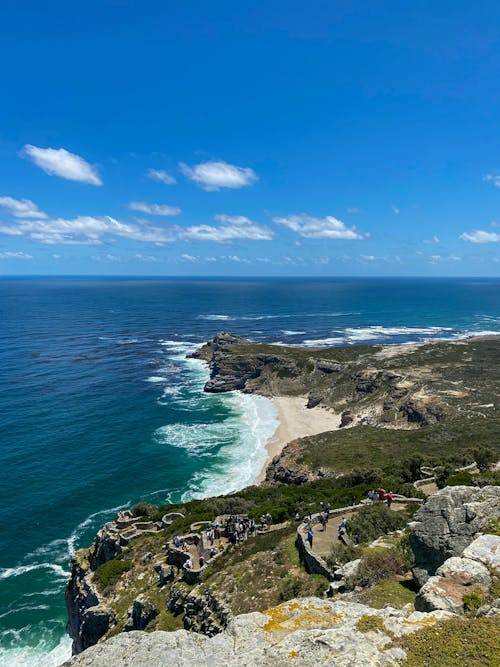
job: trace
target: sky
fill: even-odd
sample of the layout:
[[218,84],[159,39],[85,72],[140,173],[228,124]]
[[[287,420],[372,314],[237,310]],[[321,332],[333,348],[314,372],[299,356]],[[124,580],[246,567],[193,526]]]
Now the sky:
[[104,0],[2,1],[0,28],[0,275],[372,276],[500,276],[500,4],[496,1],[311,0],[163,1]]

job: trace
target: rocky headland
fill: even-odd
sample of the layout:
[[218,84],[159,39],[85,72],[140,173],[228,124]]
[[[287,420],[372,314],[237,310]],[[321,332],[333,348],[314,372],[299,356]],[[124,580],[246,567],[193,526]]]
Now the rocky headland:
[[[374,665],[451,665],[447,647],[459,655],[478,633],[486,637],[473,665],[496,665],[500,659],[500,478],[494,467],[500,456],[498,405],[498,368],[500,337],[416,345],[309,349],[257,344],[223,332],[192,355],[208,364],[212,375],[205,388],[206,392],[239,391],[294,398],[307,410],[325,409],[339,421],[334,430],[292,439],[268,466],[265,483],[225,497],[159,507],[142,503],[105,525],[90,548],[76,552],[67,589],[68,627],[76,656],[64,665],[200,665],[222,660],[230,665],[287,665],[291,664]],[[394,507],[366,499],[367,490],[381,486],[395,491]],[[327,500],[331,507],[329,530],[322,529],[320,509]],[[349,531],[339,540],[336,527],[343,513],[349,517]],[[430,627],[439,641],[425,662]],[[311,546],[306,540],[308,525],[317,533]],[[254,533],[249,526],[250,517],[258,523]],[[220,536],[210,534],[214,526],[220,526]]]

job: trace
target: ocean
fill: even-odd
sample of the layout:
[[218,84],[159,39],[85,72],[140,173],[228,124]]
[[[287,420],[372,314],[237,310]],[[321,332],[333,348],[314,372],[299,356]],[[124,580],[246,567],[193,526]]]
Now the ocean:
[[65,634],[64,587],[69,574],[69,558],[74,549],[89,546],[97,529],[119,511],[141,500],[159,503],[232,492],[252,483],[265,462],[265,443],[278,425],[273,403],[265,398],[237,394],[209,395],[202,393],[209,371],[200,363],[184,356],[223,329],[257,341],[313,347],[373,343],[389,344],[500,333],[500,279],[247,279],[1,278],[0,283],[0,467],[3,508],[0,524],[0,664],[6,667],[52,667],[70,656],[70,640]]

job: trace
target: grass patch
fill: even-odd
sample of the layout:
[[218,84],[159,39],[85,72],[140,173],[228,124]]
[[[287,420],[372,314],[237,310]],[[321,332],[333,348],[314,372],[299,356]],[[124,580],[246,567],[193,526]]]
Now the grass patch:
[[483,618],[473,619],[457,617],[452,619],[436,623],[403,638],[399,642],[408,654],[401,667],[469,667],[497,667],[500,663],[500,624],[497,618]]
[[417,592],[413,578],[395,577],[382,580],[374,586],[361,592],[358,597],[359,602],[380,610],[387,604],[396,608],[401,608],[408,604],[413,604]]

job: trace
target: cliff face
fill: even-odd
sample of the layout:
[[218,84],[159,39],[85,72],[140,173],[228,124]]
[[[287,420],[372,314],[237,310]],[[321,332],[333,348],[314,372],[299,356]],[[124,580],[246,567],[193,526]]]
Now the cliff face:
[[89,553],[83,549],[73,557],[71,563],[71,577],[66,587],[65,596],[68,618],[67,630],[73,641],[73,653],[80,653],[90,646],[96,644],[100,638],[104,636],[114,622],[113,612],[104,603],[92,582],[90,565],[86,557]]
[[320,405],[333,408],[340,413],[349,408],[352,418],[346,419],[345,424],[364,423],[406,428],[432,425],[458,413],[479,416],[496,410],[491,404],[491,395],[500,389],[494,361],[500,354],[500,337],[478,339],[449,343],[391,346],[367,346],[320,349],[307,349],[254,343],[223,331],[191,356],[209,363],[211,376],[205,387],[205,391],[214,393],[238,390],[266,395],[303,395],[308,397],[309,407]]

